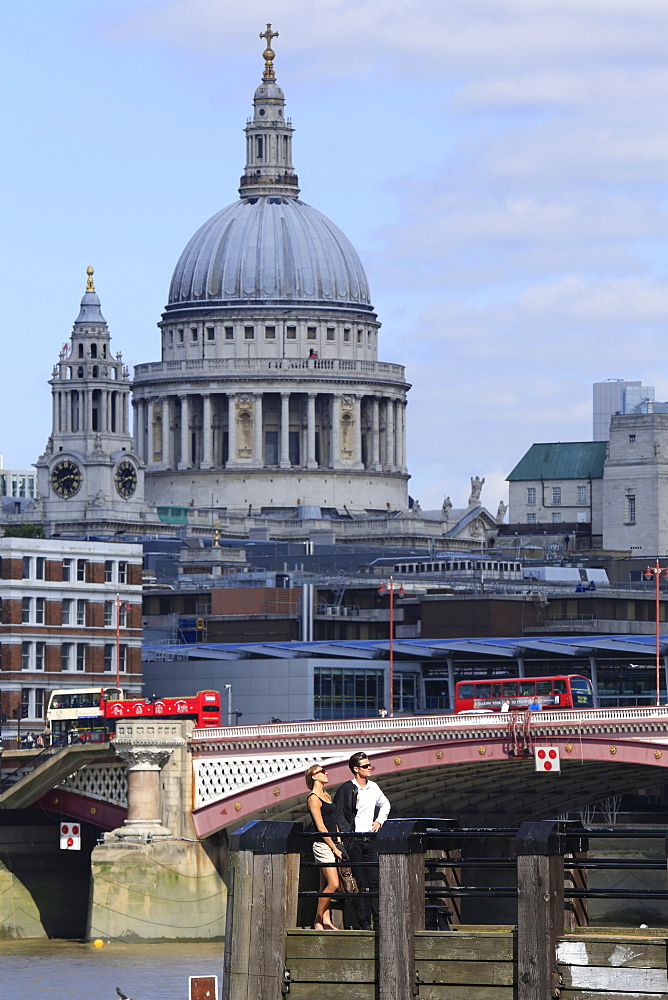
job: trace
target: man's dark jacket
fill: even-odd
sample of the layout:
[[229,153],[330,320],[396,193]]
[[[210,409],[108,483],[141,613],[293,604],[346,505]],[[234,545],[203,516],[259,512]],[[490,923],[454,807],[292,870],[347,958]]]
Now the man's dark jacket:
[[337,824],[339,832],[349,833],[355,831],[355,820],[357,805],[357,797],[358,789],[356,783],[352,780],[347,780],[340,786],[335,795],[334,802],[337,808]]

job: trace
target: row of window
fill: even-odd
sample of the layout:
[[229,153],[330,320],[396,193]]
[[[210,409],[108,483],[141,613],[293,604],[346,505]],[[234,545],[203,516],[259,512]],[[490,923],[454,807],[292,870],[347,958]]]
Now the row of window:
[[[186,338],[192,343],[199,343],[201,333],[206,341],[213,343],[216,339],[216,327],[206,327],[204,333],[196,327],[191,327],[189,332],[182,328],[167,331],[167,342],[170,347],[175,344],[185,344]],[[275,325],[267,325],[262,328],[257,328],[253,325],[243,325],[243,340],[256,340],[256,330],[259,336],[263,330],[264,339],[270,341],[277,339],[277,330]],[[297,341],[298,326],[288,325],[285,329],[285,339]],[[318,328],[314,326],[306,326],[306,339],[313,341],[318,340]],[[223,331],[225,341],[231,341],[235,340],[235,326],[224,326]],[[327,327],[325,331],[325,340],[333,343],[336,338],[336,327]],[[347,327],[343,329],[343,342],[351,342],[353,332],[351,328]],[[364,331],[361,327],[356,332],[356,341],[360,346],[364,341]],[[367,330],[367,343],[372,343],[373,331]]]
[[[87,606],[89,602],[84,599],[70,599],[66,598],[61,601],[61,625],[87,626]],[[23,597],[22,602],[22,624],[28,624],[45,625],[46,598],[41,597]],[[115,627],[117,623],[116,601],[104,601],[104,627]],[[118,608],[118,624],[122,627],[128,627],[128,607],[123,601]]]
[[[636,524],[636,495],[630,494],[625,497],[625,524]],[[537,514],[529,512],[527,515],[527,524],[537,524]],[[552,512],[552,523],[562,523],[562,516],[561,512]]]
[[[86,582],[89,559],[62,558],[62,581],[68,581]],[[45,580],[46,564],[46,556],[23,556],[22,561],[22,579],[29,579]],[[126,561],[106,560],[104,564],[104,582],[123,584],[128,583],[128,565]]]
[[[83,672],[87,670],[88,646],[83,643],[62,643],[61,648],[61,670],[65,672]],[[24,641],[21,645],[21,669],[25,671],[44,671],[45,667],[46,643],[39,641]],[[105,672],[113,672],[116,667],[116,643],[105,643],[103,649],[103,668]],[[127,665],[128,648],[126,644],[119,644],[119,672],[125,672]]]
[[[562,486],[551,486],[552,505],[562,505]],[[587,504],[587,486],[580,484],[577,488],[577,504]],[[537,487],[527,487],[527,505],[535,505],[537,502]]]

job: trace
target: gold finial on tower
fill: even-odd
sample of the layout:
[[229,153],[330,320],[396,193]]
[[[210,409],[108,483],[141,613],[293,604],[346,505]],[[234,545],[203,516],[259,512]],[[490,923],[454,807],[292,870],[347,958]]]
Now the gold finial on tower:
[[220,533],[220,528],[218,519],[216,519],[214,528],[213,547],[220,547],[220,541],[219,543]]
[[275,54],[271,46],[271,42],[274,37],[278,37],[279,33],[272,31],[271,23],[267,23],[266,31],[258,35],[266,40],[266,48],[263,54],[265,61],[265,66],[263,74],[263,81],[270,82],[275,80],[275,73],[273,67],[273,62]]
[[91,265],[87,269],[87,276],[86,292],[95,292],[95,288],[93,279],[94,269]]

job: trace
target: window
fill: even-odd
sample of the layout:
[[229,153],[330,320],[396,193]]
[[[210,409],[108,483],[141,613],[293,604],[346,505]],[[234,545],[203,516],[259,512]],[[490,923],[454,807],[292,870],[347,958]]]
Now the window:
[[114,618],[113,614],[114,608],[114,602],[110,601],[104,601],[104,627],[113,627],[114,623]]
[[215,339],[215,328],[213,327],[207,327],[207,340],[210,341],[214,341]]
[[528,513],[527,516],[527,524],[536,524],[537,521],[535,513]]
[[110,559],[104,562],[104,582],[109,583],[113,582],[113,563]]
[[333,328],[327,328],[326,335],[327,342],[328,341],[334,341],[335,337],[335,329]]
[[111,642],[104,645],[104,672],[112,672],[114,667],[113,661],[114,657],[114,646]]
[[35,697],[34,700],[34,717],[38,719],[44,719],[44,688],[36,688],[34,692]]
[[636,435],[634,434],[629,434],[629,443],[635,443],[636,441]]
[[532,505],[536,503],[536,487],[527,487],[527,503]]
[[344,328],[344,337],[343,335],[344,342],[349,342],[350,340],[350,332],[351,334],[350,328]]
[[45,665],[45,642],[35,642],[35,670],[40,671],[44,671]]
[[197,342],[198,340],[198,329],[196,328],[191,328],[191,336],[192,342]]
[[562,492],[561,487],[554,486],[556,487],[552,487],[552,505],[560,505],[562,501]]
[[377,715],[379,709],[385,705],[385,672],[381,670],[361,668],[357,669],[349,669],[338,667],[315,667],[314,672],[314,716],[318,719],[329,719],[362,718]]
[[124,561],[120,561],[118,564],[118,582],[125,584],[127,581],[127,563]]
[[67,558],[62,560],[62,581],[72,581],[72,564],[73,560],[71,558]]
[[292,340],[296,340],[297,330],[296,326],[287,326],[286,331],[286,339]]
[[77,644],[76,651],[76,671],[83,672],[86,668],[86,645],[82,644]]
[[587,502],[587,490],[586,486],[577,486],[577,501],[579,504],[583,504]]
[[177,332],[178,336],[178,342],[180,343],[184,343],[184,330],[179,328]]
[[35,623],[44,625],[45,621],[45,599],[40,597],[35,599]]
[[21,709],[20,714],[22,719],[29,717],[30,707],[30,703],[31,689],[21,689]]
[[86,600],[78,599],[76,606],[76,622],[77,626],[86,626]]
[[362,343],[362,330],[358,329],[357,334],[357,341],[358,345]]
[[316,327],[309,326],[307,329],[307,340],[316,340],[317,331]]
[[123,673],[127,671],[127,644],[119,644],[119,671]]
[[244,326],[244,340],[250,340],[254,339],[254,326]]
[[73,643],[63,643],[61,646],[61,671],[73,671]]
[[69,625],[73,624],[72,616],[73,606],[73,599],[63,599],[61,607],[61,623],[64,625]]
[[562,521],[562,516],[561,512],[553,512],[552,515],[552,523],[561,523]]
[[30,623],[31,619],[31,611],[32,599],[28,597],[24,597],[22,600],[22,623],[26,624]]
[[234,336],[234,331],[233,327],[229,326],[225,326],[225,339],[228,340],[233,340]]
[[22,654],[21,670],[31,670],[32,652],[32,642],[22,642]]
[[37,556],[36,559],[36,579],[43,580],[45,579],[45,558]]
[[636,496],[632,494],[629,494],[626,499],[627,505],[627,523],[636,523]]
[[86,578],[86,572],[87,560],[83,559],[77,559],[77,574],[76,579],[80,582],[85,582]]
[[128,608],[127,604],[123,603],[120,606],[118,614],[119,616],[119,626],[124,628],[128,626]]
[[24,556],[22,560],[22,575],[23,579],[29,579],[31,575],[31,565],[32,559],[28,556]]
[[275,326],[266,326],[265,329],[265,339],[272,340],[276,339],[276,330]]

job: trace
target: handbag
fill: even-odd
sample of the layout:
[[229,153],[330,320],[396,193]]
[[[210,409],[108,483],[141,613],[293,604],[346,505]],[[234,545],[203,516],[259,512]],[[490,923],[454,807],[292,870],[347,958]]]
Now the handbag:
[[350,866],[342,866],[338,868],[340,882],[343,890],[345,893],[350,894],[358,893],[359,890],[355,876],[353,874]]

